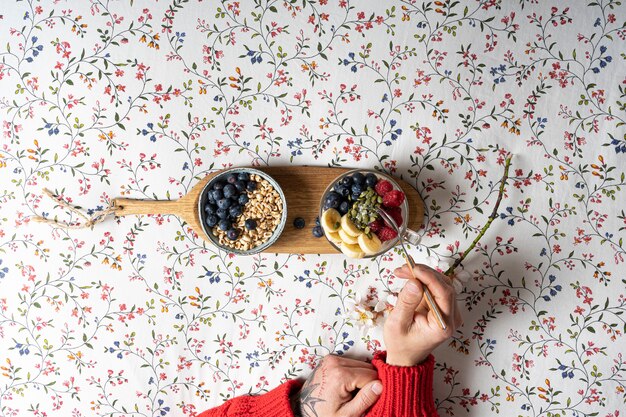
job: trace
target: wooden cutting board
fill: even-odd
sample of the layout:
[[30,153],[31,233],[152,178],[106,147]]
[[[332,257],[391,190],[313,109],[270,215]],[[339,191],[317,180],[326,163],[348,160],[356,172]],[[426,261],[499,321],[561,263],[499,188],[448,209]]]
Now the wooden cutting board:
[[[256,168],[268,174],[275,179],[284,192],[287,205],[287,222],[279,239],[264,252],[273,253],[322,254],[339,253],[324,237],[316,238],[311,234],[319,211],[320,200],[327,186],[338,176],[351,169],[343,168],[313,167],[305,166],[289,167],[270,167]],[[184,197],[176,201],[158,201],[123,199],[115,199],[114,204],[119,208],[115,215],[158,214],[174,214],[180,216],[196,230],[200,236],[211,243],[202,230],[201,222],[197,209],[199,197],[204,186],[209,180],[222,172],[217,171],[200,180]],[[408,201],[409,209],[409,228],[416,231],[421,227],[424,215],[424,205],[416,190],[406,182],[396,178],[395,181],[402,187]],[[305,218],[306,226],[302,229],[295,228],[293,222],[296,217]]]

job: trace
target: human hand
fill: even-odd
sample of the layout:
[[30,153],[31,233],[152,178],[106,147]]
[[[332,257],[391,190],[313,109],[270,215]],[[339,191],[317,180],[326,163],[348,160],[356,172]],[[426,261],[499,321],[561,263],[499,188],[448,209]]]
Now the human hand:
[[[324,358],[305,382],[299,394],[299,401],[295,401],[294,408],[294,415],[304,417],[360,417],[375,403],[383,389],[381,382],[377,380],[377,372],[371,364],[357,360],[330,355]],[[353,392],[359,390],[355,396]]]
[[[409,266],[405,265],[393,271],[398,278],[410,279],[400,293],[396,305],[387,318],[384,328],[384,338],[387,351],[387,364],[401,366],[413,366],[420,363],[427,358],[431,351],[453,335],[454,331],[463,323],[456,300],[456,294],[450,278],[435,270],[425,265],[417,264],[414,269],[416,280],[414,279]],[[433,312],[429,310],[423,298],[424,285],[428,287],[447,325],[446,331],[441,329]]]

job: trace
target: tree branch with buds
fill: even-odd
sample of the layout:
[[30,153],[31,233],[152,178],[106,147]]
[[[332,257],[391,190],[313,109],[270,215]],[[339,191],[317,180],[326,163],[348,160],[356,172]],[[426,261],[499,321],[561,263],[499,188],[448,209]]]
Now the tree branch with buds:
[[443,273],[447,276],[452,277],[456,268],[460,265],[467,256],[474,248],[478,242],[482,239],[485,234],[490,227],[494,219],[498,217],[498,210],[502,200],[505,190],[505,186],[508,179],[510,165],[513,154],[509,154],[505,160],[504,172],[500,183],[498,195],[495,205],[492,212],[488,218],[488,220],[479,233],[470,245],[452,265]]

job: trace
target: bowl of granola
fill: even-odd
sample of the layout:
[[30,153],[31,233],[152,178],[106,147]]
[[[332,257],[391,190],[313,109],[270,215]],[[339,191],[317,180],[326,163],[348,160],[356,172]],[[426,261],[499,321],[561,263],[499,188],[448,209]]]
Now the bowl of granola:
[[286,199],[281,188],[273,178],[262,171],[251,168],[234,168],[223,171],[207,182],[200,195],[198,202],[199,215],[203,229],[214,245],[229,252],[242,255],[252,255],[266,250],[277,240],[284,228],[287,217]]

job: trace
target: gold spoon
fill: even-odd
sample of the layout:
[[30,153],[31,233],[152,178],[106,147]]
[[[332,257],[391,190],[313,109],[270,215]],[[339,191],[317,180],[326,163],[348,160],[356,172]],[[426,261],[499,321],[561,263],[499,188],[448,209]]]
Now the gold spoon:
[[[381,209],[378,207],[377,212],[398,234],[398,238],[402,248],[406,261],[410,268],[412,276],[416,280],[414,269],[415,265],[413,258],[409,255],[404,242],[404,238],[399,228],[394,219]],[[431,311],[433,311],[439,326],[442,330],[446,330],[447,326],[440,311],[433,298],[427,286],[423,285],[424,290],[424,294],[426,298],[427,304]]]

